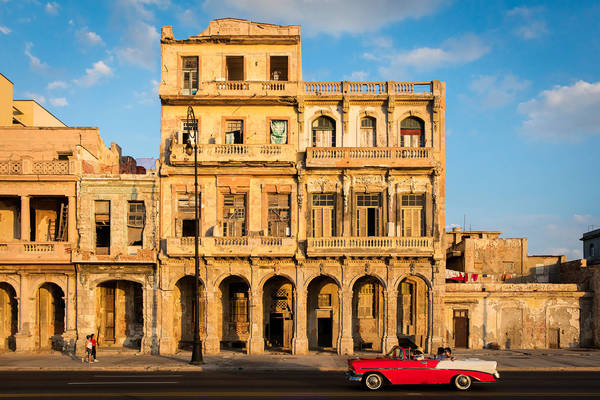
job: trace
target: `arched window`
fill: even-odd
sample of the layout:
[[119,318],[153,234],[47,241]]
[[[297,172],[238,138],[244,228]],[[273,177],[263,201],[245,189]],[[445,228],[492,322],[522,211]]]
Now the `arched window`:
[[365,117],[361,119],[360,140],[360,147],[377,147],[376,130],[376,122],[375,118],[369,117]]
[[336,147],[336,142],[335,121],[331,118],[326,116],[322,116],[315,120],[312,124],[312,143],[313,147]]
[[425,142],[424,121],[419,118],[415,117],[408,117],[401,122],[400,138],[399,143],[400,147],[425,147]]

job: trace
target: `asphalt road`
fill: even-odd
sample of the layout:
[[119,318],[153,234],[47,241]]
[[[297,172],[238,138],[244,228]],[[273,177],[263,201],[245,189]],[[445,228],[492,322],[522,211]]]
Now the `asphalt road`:
[[404,398],[409,399],[538,399],[600,399],[600,372],[503,372],[499,383],[474,385],[469,392],[457,392],[446,386],[402,386],[387,387],[383,391],[374,393],[363,391],[359,385],[349,385],[344,382],[343,375],[338,372],[296,372],[288,371],[252,373],[242,371],[236,372],[159,372],[137,373],[101,371],[69,372],[0,372],[0,399],[188,399],[192,398],[205,399],[378,399]]

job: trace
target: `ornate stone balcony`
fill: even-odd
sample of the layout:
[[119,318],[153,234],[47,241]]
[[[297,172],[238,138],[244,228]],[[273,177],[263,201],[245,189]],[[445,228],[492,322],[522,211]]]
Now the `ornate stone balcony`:
[[[217,165],[223,163],[244,163],[251,162],[267,164],[273,163],[278,164],[294,164],[296,161],[296,151],[292,145],[252,144],[200,144],[198,147],[198,165]],[[188,155],[185,151],[185,144],[173,144],[171,148],[170,161],[171,165],[193,165],[194,155]]]
[[354,167],[358,168],[363,167],[429,167],[433,166],[433,149],[429,148],[411,148],[389,147],[374,148],[356,147],[312,147],[306,149],[306,167]]
[[[297,239],[290,237],[201,237],[199,240],[199,252],[200,256],[240,256],[291,257],[296,253],[297,245]],[[194,256],[194,237],[172,237],[167,239],[167,254],[171,257],[190,257]]]
[[291,81],[205,81],[200,83],[198,89],[184,89],[180,88],[175,91],[173,87],[161,86],[159,92],[160,97],[179,96],[190,96],[199,98],[206,97],[245,97],[273,97],[281,96],[285,97],[302,96],[335,96],[339,95],[360,96],[416,95],[430,95],[432,91],[432,81],[418,82],[377,81],[373,82],[359,81],[354,82],[346,81],[316,82],[306,81],[297,82]]
[[67,242],[5,242],[0,244],[0,262],[5,263],[9,263],[26,264],[30,263],[37,264],[46,264],[69,263],[71,260],[71,244]]
[[407,256],[430,255],[433,253],[433,237],[328,237],[326,238],[307,238],[307,252],[308,256],[341,256],[345,255],[358,256]]
[[0,175],[28,175],[32,174],[39,175],[66,175],[70,174],[70,161],[66,160],[49,160],[41,161],[26,159],[22,160],[4,160],[0,161]]

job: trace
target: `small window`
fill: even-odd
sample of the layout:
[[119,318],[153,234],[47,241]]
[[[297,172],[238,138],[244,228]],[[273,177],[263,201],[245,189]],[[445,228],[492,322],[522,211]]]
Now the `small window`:
[[318,308],[330,308],[332,305],[332,301],[331,294],[319,294],[318,297]]
[[197,131],[198,133],[198,120],[190,120],[188,121],[187,119],[182,121],[181,125],[181,129],[182,135],[180,139],[181,140],[180,144],[185,144],[190,143],[190,137],[194,137],[193,136]]
[[227,120],[225,130],[225,144],[244,144],[244,127],[243,120]]
[[595,255],[595,247],[593,243],[591,243],[589,247],[589,249],[590,257],[594,257]]
[[194,237],[195,235],[196,224],[194,219],[186,219],[182,220],[182,236],[185,237]]
[[142,246],[143,242],[143,231],[145,220],[145,207],[143,201],[129,201],[128,221],[127,225],[128,229],[128,246]]
[[66,152],[62,153],[58,153],[58,160],[67,160],[72,156],[72,152]]
[[288,56],[270,56],[270,79],[276,81],[288,81]]
[[226,56],[226,75],[227,73],[226,79],[231,81],[240,80],[244,80],[244,56]]
[[110,201],[99,200],[95,202],[95,211],[96,245],[96,254],[101,255],[106,255],[110,254]]
[[424,121],[418,118],[414,117],[408,117],[401,122],[400,143],[400,147],[425,147]]
[[288,125],[287,120],[270,120],[270,138],[271,144],[287,144],[288,138]]
[[182,84],[183,94],[196,94],[198,87],[198,59],[197,55],[192,57],[182,57],[182,74],[183,82]]

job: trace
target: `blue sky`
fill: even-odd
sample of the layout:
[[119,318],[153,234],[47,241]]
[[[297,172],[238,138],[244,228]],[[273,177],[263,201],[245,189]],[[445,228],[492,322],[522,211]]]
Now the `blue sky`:
[[503,231],[505,237],[529,237],[529,254],[566,254],[569,259],[581,258],[581,234],[593,226],[600,227],[598,154],[600,133],[600,1],[557,1],[343,0],[215,0],[193,1],[156,0],[78,1],[0,0],[0,71],[15,83],[15,98],[35,98],[70,126],[98,126],[105,143],[117,142],[133,157],[157,157],[160,132],[160,105],[156,93],[160,76],[159,35],[161,25],[173,25],[177,39],[202,32],[212,18],[235,17],[264,22],[302,25],[303,76],[305,80],[444,80],[447,85],[446,131],[447,179],[446,193],[447,227],[462,225],[466,214],[466,228]]

